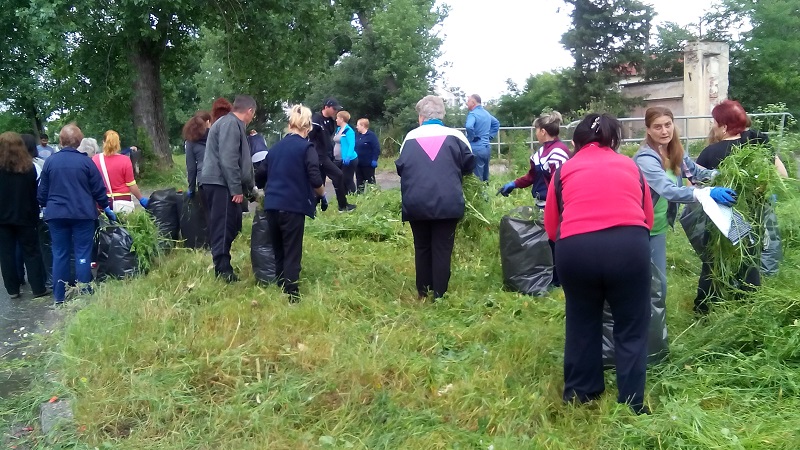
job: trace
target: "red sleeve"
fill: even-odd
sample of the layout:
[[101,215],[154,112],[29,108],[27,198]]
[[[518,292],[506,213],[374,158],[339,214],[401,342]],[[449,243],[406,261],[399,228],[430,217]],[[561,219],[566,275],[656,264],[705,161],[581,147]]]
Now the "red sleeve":
[[531,160],[529,172],[523,176],[518,178],[514,181],[516,188],[525,188],[531,186],[534,182],[536,173],[534,164]]
[[129,157],[124,157],[123,161],[123,177],[124,183],[128,186],[135,184],[135,181],[132,167],[132,163]]
[[652,201],[652,197],[650,194],[650,189],[645,178],[642,176],[643,188],[644,208],[645,218],[645,222],[648,229],[652,229],[654,222],[654,211]]
[[[556,241],[556,236],[559,223],[559,214],[553,181],[551,180],[546,199],[544,214],[544,226],[550,240],[552,241]],[[652,206],[650,207],[651,215],[651,221],[652,219]]]

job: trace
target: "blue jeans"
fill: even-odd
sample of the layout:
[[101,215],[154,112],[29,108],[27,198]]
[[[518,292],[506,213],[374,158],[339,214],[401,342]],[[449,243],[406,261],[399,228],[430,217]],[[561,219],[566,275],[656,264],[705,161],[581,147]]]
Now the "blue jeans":
[[491,151],[490,148],[473,148],[473,153],[476,161],[474,169],[474,174],[482,181],[488,181],[489,177],[489,163]]
[[70,249],[74,249],[75,263],[75,277],[79,283],[86,284],[92,282],[91,259],[95,229],[95,221],[90,219],[52,219],[47,221],[50,231],[52,241],[53,267],[52,275],[53,279],[53,293],[56,303],[64,302],[67,284],[74,285],[76,280],[71,278],[70,271]]

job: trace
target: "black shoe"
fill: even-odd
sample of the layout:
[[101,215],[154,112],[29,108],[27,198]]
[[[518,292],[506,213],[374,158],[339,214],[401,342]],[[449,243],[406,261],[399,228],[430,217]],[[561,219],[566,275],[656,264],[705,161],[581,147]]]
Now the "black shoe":
[[9,298],[12,299],[19,299],[21,295],[20,293],[15,293],[17,294],[9,294]]
[[41,293],[35,293],[33,294],[33,298],[39,298],[48,296],[52,294],[52,290],[48,289]]
[[355,209],[356,209],[356,205],[350,204],[349,204],[344,207],[340,207],[339,210],[340,213],[349,212]]
[[708,301],[695,301],[693,309],[696,315],[701,316],[709,315],[708,314],[710,310],[709,306]]
[[227,283],[232,283],[237,282],[239,281],[239,277],[233,272],[216,272],[216,277],[221,279],[225,281]]

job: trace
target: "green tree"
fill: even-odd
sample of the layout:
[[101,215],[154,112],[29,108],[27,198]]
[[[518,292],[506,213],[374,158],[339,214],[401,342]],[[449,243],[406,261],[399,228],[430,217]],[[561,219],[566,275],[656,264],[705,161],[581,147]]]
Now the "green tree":
[[435,27],[446,17],[446,7],[436,5],[436,0],[343,0],[339,5],[345,12],[338,19],[347,28],[337,28],[338,32],[345,33],[352,45],[334,59],[329,69],[313,80],[311,89],[306,98],[310,105],[317,107],[323,98],[334,94],[352,114],[405,127],[415,124],[416,116],[412,109],[420,98],[430,92],[437,75],[434,62],[439,53],[441,38],[436,34]]
[[730,79],[730,97],[741,101],[748,110],[772,104],[785,103],[788,109],[795,112],[800,111],[800,3],[794,0],[726,0],[725,4],[731,16],[738,17],[738,21],[749,21],[753,28],[742,34],[741,39],[733,48],[731,56]]
[[613,88],[618,81],[629,73],[640,71],[646,54],[650,32],[650,25],[654,16],[654,11],[652,7],[637,0],[563,0],[566,4],[573,7],[571,14],[572,28],[562,35],[562,43],[571,53],[575,60],[574,70],[565,86],[574,93],[570,98],[570,109],[575,110],[585,107],[594,100],[604,99],[609,104],[627,102]]
[[529,76],[522,90],[511,80],[507,80],[507,92],[500,97],[495,112],[496,116],[504,126],[529,126],[535,118],[539,116],[544,110],[549,109],[566,112],[568,107],[567,99],[570,94],[562,89],[564,73],[556,71]]
[[0,39],[2,43],[0,47],[0,102],[4,103],[12,116],[23,118],[30,123],[26,128],[37,134],[44,131],[46,120],[53,111],[54,105],[49,96],[55,85],[48,66],[53,58],[53,53],[59,46],[51,41],[47,33],[41,33],[28,15],[29,0],[9,0],[3,4],[4,14],[0,15]]
[[674,22],[666,22],[665,24],[656,26],[657,30],[654,44],[650,47],[650,51],[648,56],[643,63],[644,72],[646,80],[657,80],[683,76],[683,54],[684,46],[687,41],[695,40],[696,36],[686,27],[682,27]]

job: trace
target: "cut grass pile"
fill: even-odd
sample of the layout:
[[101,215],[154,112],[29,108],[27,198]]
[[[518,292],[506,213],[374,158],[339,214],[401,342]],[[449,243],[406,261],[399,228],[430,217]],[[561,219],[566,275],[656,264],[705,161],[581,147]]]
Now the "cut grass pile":
[[[797,327],[800,316],[800,254],[794,241],[788,248],[779,276],[765,280],[765,287],[740,301],[714,305],[711,315],[697,322],[691,311],[700,265],[681,230],[668,232],[668,322],[672,352],[668,361],[648,370],[647,399],[654,414],[638,417],[615,403],[613,372],[607,373],[607,392],[600,401],[584,406],[564,405],[561,400],[564,323],[563,293],[560,289],[538,298],[503,291],[497,236],[498,217],[517,206],[530,204],[530,192],[516,192],[508,198],[493,195],[505,180],[495,178],[484,196],[474,191],[475,209],[491,223],[486,225],[474,214],[458,233],[450,289],[445,300],[434,304],[417,300],[414,285],[413,246],[409,226],[399,222],[399,193],[373,191],[356,199],[358,210],[339,215],[334,208],[307,222],[301,286],[303,302],[291,306],[277,287],[256,287],[249,267],[249,218],[233,249],[233,264],[240,269],[243,281],[229,286],[215,279],[208,252],[176,251],[160,259],[147,277],[102,284],[86,306],[72,317],[50,365],[61,372],[57,383],[44,384],[0,413],[6,423],[30,416],[30,406],[55,394],[74,397],[78,432],[63,439],[76,448],[167,449],[301,449],[332,448],[381,449],[668,449],[800,449],[800,334]],[[778,202],[779,219],[788,226],[800,203],[794,199]]]

